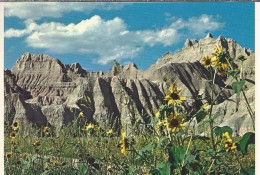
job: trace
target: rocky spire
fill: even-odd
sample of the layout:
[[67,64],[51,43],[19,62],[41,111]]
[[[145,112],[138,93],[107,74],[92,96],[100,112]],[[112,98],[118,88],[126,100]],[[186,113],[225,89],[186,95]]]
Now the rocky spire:
[[188,47],[192,46],[192,42],[188,39],[187,38],[184,44],[184,47]]
[[205,38],[213,38],[213,35],[210,33],[208,33]]

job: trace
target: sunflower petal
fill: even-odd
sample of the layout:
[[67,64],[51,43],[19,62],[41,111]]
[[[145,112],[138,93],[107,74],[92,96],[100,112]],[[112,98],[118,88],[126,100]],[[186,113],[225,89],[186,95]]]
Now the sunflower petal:
[[168,105],[170,105],[174,103],[174,100],[170,99],[168,102]]
[[124,130],[121,134],[122,138],[125,138],[126,136],[126,132]]
[[166,95],[164,99],[164,100],[168,100],[167,101],[171,99],[170,95]]
[[176,90],[175,84],[174,84],[172,85],[171,85],[170,89],[170,93],[174,93]]
[[186,97],[182,96],[180,96],[180,101],[182,101],[186,100]]

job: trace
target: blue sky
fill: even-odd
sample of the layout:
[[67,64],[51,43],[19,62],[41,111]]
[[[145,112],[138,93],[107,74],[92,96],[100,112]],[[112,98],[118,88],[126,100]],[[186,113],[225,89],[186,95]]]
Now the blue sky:
[[140,69],[146,69],[167,51],[174,52],[181,49],[186,39],[201,39],[210,31],[216,39],[220,35],[228,38],[232,38],[243,47],[249,48],[255,51],[255,34],[254,3],[250,2],[246,3],[227,2],[207,3],[208,2],[186,3],[182,2],[176,3],[57,3],[18,3],[5,3],[5,23],[4,27],[5,31],[5,68],[10,68],[14,65],[16,60],[25,52],[36,53],[44,53],[59,59],[66,64],[78,62],[88,71],[96,71],[101,70],[105,72],[111,67],[115,59],[124,64],[131,62],[135,62]]

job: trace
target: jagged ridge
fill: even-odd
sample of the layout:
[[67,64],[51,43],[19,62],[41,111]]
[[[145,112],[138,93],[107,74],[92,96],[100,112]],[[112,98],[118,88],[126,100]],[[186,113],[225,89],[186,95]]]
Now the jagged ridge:
[[[167,53],[146,71],[140,71],[134,63],[129,63],[126,67],[116,63],[105,75],[103,72],[88,72],[81,67],[79,63],[67,65],[62,64],[60,60],[56,59],[44,54],[35,54],[25,53],[21,57],[10,71],[5,71],[5,118],[11,121],[18,120],[25,125],[29,123],[37,123],[38,126],[48,124],[56,128],[57,133],[63,125],[74,119],[78,115],[80,111],[84,111],[85,120],[99,123],[103,127],[110,127],[114,125],[118,128],[128,125],[129,133],[131,133],[131,127],[136,120],[148,121],[163,102],[164,93],[172,82],[176,81],[177,86],[182,87],[184,96],[193,97],[184,104],[188,110],[196,107],[194,99],[196,95],[202,94],[203,98],[207,99],[211,88],[206,81],[211,77],[209,73],[198,61],[203,56],[212,52],[215,45],[220,44],[234,57],[240,54],[245,55],[248,59],[245,64],[248,68],[246,71],[246,76],[254,81],[254,53],[243,48],[231,39],[226,39],[220,36],[215,41],[212,35],[208,34],[205,38],[198,41],[186,40],[184,48],[174,54]],[[217,103],[221,103],[226,99],[232,96],[233,92],[227,88],[218,98]],[[225,86],[225,79],[217,76],[215,88],[215,95],[219,92],[220,88]],[[237,128],[240,133],[246,130],[240,126]],[[90,102],[86,102],[86,98],[90,98]],[[252,86],[249,82],[248,88]],[[218,122],[223,123],[224,119]],[[85,108],[87,104],[89,108]],[[224,115],[224,118],[229,116]]]

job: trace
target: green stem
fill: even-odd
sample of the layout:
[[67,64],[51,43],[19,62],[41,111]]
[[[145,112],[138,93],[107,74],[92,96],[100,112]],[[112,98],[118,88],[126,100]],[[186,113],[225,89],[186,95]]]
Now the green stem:
[[189,141],[185,154],[184,158],[182,162],[181,168],[181,170],[184,165],[186,156],[187,156],[189,148],[190,147],[193,135],[194,134],[192,134]]
[[[255,115],[251,107],[250,106],[247,98],[244,91],[243,90],[242,88],[242,93],[246,103],[248,111],[253,123],[253,127],[255,131],[255,124],[254,117]],[[242,79],[243,69],[243,61],[242,63],[240,75],[240,80]],[[229,65],[231,69],[232,70],[233,70],[233,66],[232,66],[227,58],[226,59],[226,60]],[[238,83],[238,78],[236,77],[235,78],[235,79]]]
[[240,76],[240,81],[242,79],[243,75],[243,61],[241,61]]
[[[209,115],[210,123],[210,132],[212,147],[215,152],[216,152],[215,142],[214,140],[213,125],[214,124],[213,121],[212,117],[213,105],[214,104],[213,101],[211,103]],[[216,74],[217,73],[215,68],[214,73],[213,79],[212,82],[212,90],[211,99],[213,99],[214,91],[214,85]],[[211,70],[211,74],[212,76],[212,72]]]
[[255,131],[255,122],[254,117],[255,115],[250,106],[244,91],[242,89],[242,93],[246,103],[248,111],[249,111],[250,116],[253,123],[253,127]]
[[210,173],[210,171],[215,161],[215,160],[214,158],[207,172]]

